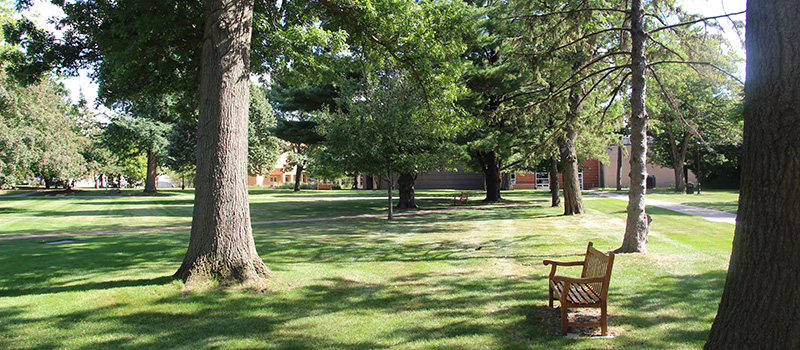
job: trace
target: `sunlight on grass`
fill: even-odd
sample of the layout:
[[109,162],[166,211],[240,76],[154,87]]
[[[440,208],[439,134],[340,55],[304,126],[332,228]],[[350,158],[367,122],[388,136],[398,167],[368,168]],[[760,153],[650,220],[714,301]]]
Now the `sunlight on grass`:
[[[625,202],[613,199],[586,199],[587,216],[560,217],[561,209],[548,207],[546,193],[530,192],[506,196],[511,203],[536,201],[533,205],[450,211],[429,211],[451,207],[446,198],[420,200],[428,213],[399,217],[390,223],[382,217],[319,222],[266,224],[253,226],[257,249],[268,266],[280,277],[269,282],[271,292],[259,294],[217,288],[185,295],[171,276],[178,267],[188,244],[188,230],[143,232],[76,237],[74,243],[47,246],[38,239],[2,241],[0,251],[0,349],[60,348],[65,349],[105,348],[159,349],[163,348],[290,349],[603,349],[697,349],[705,342],[720,297],[731,247],[732,227],[653,208],[648,210],[654,218],[647,255],[618,255],[612,277],[609,306],[611,339],[569,339],[558,336],[559,313],[547,307],[547,268],[541,265],[541,259],[578,260],[590,240],[603,251],[619,247],[624,229]],[[184,198],[162,197],[113,198],[3,199],[0,206],[17,210],[1,212],[3,229],[31,234],[56,230],[89,230],[117,226],[124,217],[134,217],[140,226],[185,222],[191,215],[191,202]],[[253,220],[265,220],[384,213],[384,202],[368,200],[321,200],[262,196],[251,199]],[[42,221],[37,225],[25,221],[34,219]]]

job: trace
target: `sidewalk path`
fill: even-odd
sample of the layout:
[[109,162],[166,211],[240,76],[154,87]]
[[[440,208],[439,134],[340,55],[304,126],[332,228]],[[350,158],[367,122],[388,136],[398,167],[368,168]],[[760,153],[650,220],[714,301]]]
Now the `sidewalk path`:
[[[681,204],[662,201],[646,197],[645,201],[647,205],[653,206],[670,210],[683,214],[703,217],[709,221],[729,223],[735,225],[736,223],[736,214],[726,212],[717,210]],[[602,197],[614,198],[627,201],[629,196],[612,193],[597,191],[584,191],[586,192],[595,194]]]

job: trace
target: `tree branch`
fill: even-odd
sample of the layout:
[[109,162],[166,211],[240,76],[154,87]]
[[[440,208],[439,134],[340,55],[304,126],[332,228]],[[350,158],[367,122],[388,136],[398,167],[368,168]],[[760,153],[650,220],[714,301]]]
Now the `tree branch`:
[[646,33],[651,34],[661,31],[669,29],[682,26],[690,25],[695,23],[702,22],[709,20],[738,15],[745,14],[747,11],[742,11],[740,12],[720,15],[718,16],[706,17],[691,21],[683,22],[677,24],[665,26],[663,27],[657,28]]
[[658,61],[647,64],[650,66],[653,66],[661,64],[678,64],[701,65],[706,65],[711,67],[723,73],[733,79],[737,81],[739,84],[744,85],[744,82],[737,77],[728,72],[712,63],[708,62],[698,61],[671,61]]

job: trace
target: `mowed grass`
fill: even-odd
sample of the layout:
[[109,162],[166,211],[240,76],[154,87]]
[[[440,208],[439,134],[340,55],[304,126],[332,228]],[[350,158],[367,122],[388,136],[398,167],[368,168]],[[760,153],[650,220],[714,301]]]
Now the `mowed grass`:
[[[70,237],[75,243],[46,245],[39,239],[0,241],[0,349],[184,349],[207,348],[232,349],[638,349],[696,349],[703,346],[718,305],[729,257],[733,227],[650,207],[654,219],[647,254],[618,255],[613,272],[609,308],[612,339],[582,337],[570,339],[559,336],[559,313],[547,307],[547,267],[541,266],[541,259],[578,260],[590,240],[603,251],[619,247],[624,229],[625,201],[586,198],[587,216],[560,217],[561,209],[548,207],[544,192],[506,194],[510,203],[534,202],[524,206],[425,212],[419,215],[401,216],[389,223],[383,216],[331,221],[253,225],[259,255],[279,277],[269,281],[270,292],[259,294],[236,289],[215,288],[183,295],[182,284],[170,278],[179,266],[188,244],[188,230],[161,231]],[[2,220],[24,214],[35,218],[66,217],[45,230],[75,232],[115,226],[124,221],[149,221],[147,225],[164,226],[188,220],[192,209],[186,198],[112,198],[4,199],[2,208],[30,207],[0,213]],[[383,201],[285,198],[263,195],[251,198],[253,220],[385,213]],[[426,209],[449,209],[452,198],[421,200]],[[4,236],[7,228],[35,235],[36,225],[0,227]]]
[[[663,201],[707,208],[723,211],[736,214],[738,208],[739,190],[722,190],[718,189],[702,190],[700,194],[695,193],[691,194],[675,193],[672,188],[656,188],[647,190],[647,198]],[[628,190],[618,191],[608,188],[603,191],[626,195],[628,194]]]

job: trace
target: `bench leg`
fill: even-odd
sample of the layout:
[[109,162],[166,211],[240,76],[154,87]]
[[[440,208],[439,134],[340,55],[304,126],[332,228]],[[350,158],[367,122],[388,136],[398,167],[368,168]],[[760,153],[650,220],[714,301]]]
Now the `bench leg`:
[[608,332],[608,322],[607,307],[605,303],[601,305],[601,334],[602,336],[606,336]]
[[567,309],[562,303],[561,308],[561,334],[563,335],[567,335],[568,327],[568,316]]
[[553,308],[554,295],[553,292],[552,286],[550,286],[549,289],[549,307],[552,308]]

